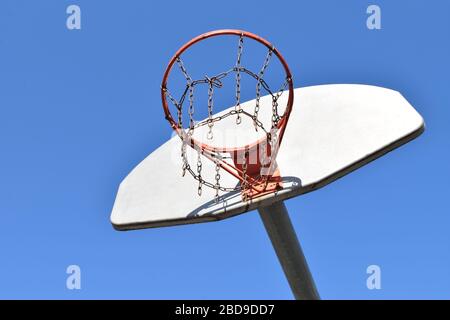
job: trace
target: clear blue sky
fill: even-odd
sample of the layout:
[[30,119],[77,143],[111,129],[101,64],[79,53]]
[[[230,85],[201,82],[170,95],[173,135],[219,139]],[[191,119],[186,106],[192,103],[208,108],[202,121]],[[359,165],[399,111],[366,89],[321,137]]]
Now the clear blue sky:
[[[212,29],[239,28],[257,33],[275,42],[288,60],[298,86],[332,83],[364,83],[392,88],[402,92],[425,118],[427,130],[420,138],[328,186],[310,194],[286,202],[322,298],[331,299],[450,298],[450,221],[449,202],[450,160],[449,19],[450,5],[449,1],[287,1],[277,4],[272,1],[33,1],[3,0],[0,5],[0,213],[2,229],[0,233],[0,298],[256,298],[292,298],[291,293],[258,215],[252,212],[223,222],[121,233],[112,229],[109,219],[118,184],[137,163],[171,136],[171,130],[163,117],[159,93],[159,85],[165,65],[178,46],[193,36]],[[369,31],[366,27],[366,7],[373,2],[382,9],[382,31]],[[71,4],[80,5],[82,12],[82,30],[69,31],[66,27],[66,7]],[[82,272],[82,290],[66,290],[66,267],[72,264],[80,265]],[[382,272],[382,290],[366,289],[366,267],[372,264],[380,265]]]

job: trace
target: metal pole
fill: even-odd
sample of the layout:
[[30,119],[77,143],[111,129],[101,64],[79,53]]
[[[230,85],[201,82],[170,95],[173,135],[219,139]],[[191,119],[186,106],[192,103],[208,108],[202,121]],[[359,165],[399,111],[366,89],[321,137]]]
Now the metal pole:
[[265,227],[288,281],[295,298],[299,300],[318,300],[320,297],[309,269],[308,266],[286,208],[283,201],[268,206],[259,208],[258,210]]

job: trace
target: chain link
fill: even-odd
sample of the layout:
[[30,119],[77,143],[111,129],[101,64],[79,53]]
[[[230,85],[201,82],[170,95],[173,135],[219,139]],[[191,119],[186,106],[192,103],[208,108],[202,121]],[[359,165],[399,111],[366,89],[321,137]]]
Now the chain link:
[[207,135],[207,139],[210,140],[214,139],[213,138],[213,134],[212,130],[214,123],[212,120],[213,106],[213,95],[214,91],[213,86],[214,88],[213,82],[214,80],[208,78],[209,82],[208,89],[208,124],[209,130]]
[[188,74],[183,62],[180,57],[177,57],[176,61],[177,63],[188,83],[188,84],[192,83],[192,79],[189,74]]
[[182,128],[182,104],[177,101],[170,92],[167,88],[163,88],[163,90],[165,94],[176,108],[177,110],[178,122],[177,124],[178,128]]
[[[261,90],[261,81],[259,81],[259,80],[263,78],[265,70],[266,70],[270,62],[273,52],[273,48],[271,48],[268,52],[265,59],[262,67],[258,75],[258,80],[256,87],[256,102],[254,112],[254,117],[257,118],[258,116],[260,106]],[[255,125],[255,129],[257,130],[256,122]]]
[[267,174],[268,176],[272,174],[273,172],[274,166],[276,162],[276,157],[278,150],[279,145],[278,144],[278,139],[277,128],[272,128],[270,134],[270,140],[269,140],[271,151],[270,157],[269,168]]
[[201,156],[201,152],[199,149],[198,151],[197,166],[198,182],[199,180],[198,189],[198,195],[201,196],[202,192],[202,184],[203,180],[201,175],[202,167]]
[[220,165],[218,160],[216,158],[215,163],[216,164],[215,171],[216,171],[215,178],[216,183],[215,186],[216,193],[215,196],[215,202],[218,203],[219,201],[219,195],[220,183],[220,179],[221,177],[219,171],[220,173]]
[[187,169],[188,169],[189,165],[187,159],[186,153],[186,149],[187,143],[185,138],[184,140],[182,140],[181,152],[182,162],[182,177],[184,177]]
[[189,118],[189,128],[191,129],[193,128],[195,124],[194,119],[194,87],[191,85],[189,85],[189,112],[188,110]]
[[235,110],[237,111],[236,124],[240,124],[241,122],[241,117],[239,111],[241,110],[240,101],[241,87],[240,89],[241,76],[240,72],[241,64],[241,57],[243,49],[243,35],[241,35],[239,39],[238,48],[238,53],[236,65],[235,70],[236,68],[236,103]]
[[276,98],[272,97],[272,128],[278,127],[277,126],[280,118],[277,112],[278,108],[278,103]]
[[249,152],[247,148],[244,153],[243,161],[242,166],[243,181],[242,184],[242,193],[243,201],[246,201],[247,199],[247,195],[246,191],[248,190],[247,171],[247,166],[249,154]]
[[272,128],[278,127],[278,122],[283,117],[279,115],[278,110],[278,100],[279,98],[287,87],[291,80],[290,78],[286,78],[286,79],[279,91],[274,95],[272,95]]

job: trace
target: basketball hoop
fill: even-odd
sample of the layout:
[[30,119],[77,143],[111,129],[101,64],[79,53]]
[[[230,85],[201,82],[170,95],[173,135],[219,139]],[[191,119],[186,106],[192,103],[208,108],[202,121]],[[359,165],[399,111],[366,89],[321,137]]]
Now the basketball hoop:
[[[182,163],[182,174],[189,172],[198,182],[198,192],[200,196],[204,185],[216,190],[216,202],[219,198],[219,191],[227,192],[240,190],[244,199],[250,199],[276,190],[282,187],[280,175],[276,162],[277,151],[281,143],[294,101],[294,91],[292,78],[288,65],[277,49],[268,41],[252,33],[239,30],[218,30],[203,34],[189,41],[178,50],[169,62],[162,79],[161,92],[162,103],[166,118],[182,141],[181,153]],[[182,54],[196,43],[213,37],[228,36],[238,36],[238,50],[236,64],[231,68],[214,76],[194,79],[190,76],[181,58]],[[241,145],[225,146],[219,146],[209,143],[214,137],[214,128],[217,124],[230,116],[235,118],[235,125],[239,126],[244,118],[252,121],[255,130],[263,132],[263,136],[255,141]],[[227,113],[214,114],[214,90],[223,86],[222,80],[231,74],[235,74],[235,106]],[[241,64],[244,42],[246,38],[251,39],[265,46],[268,51],[260,71],[256,73],[249,70]],[[263,77],[273,55],[277,57],[284,70],[284,82],[279,90],[273,92]],[[209,88],[207,101],[208,117],[205,121],[194,123],[194,94],[196,86],[205,85]],[[256,90],[254,104],[252,112],[242,107],[240,99],[241,91],[241,75],[248,75],[256,81]],[[186,87],[180,98],[176,99],[167,87],[169,76],[176,63],[180,69],[186,81]],[[262,123],[258,117],[262,90],[266,91],[271,97],[272,113],[270,128]],[[207,181],[202,176],[202,156],[212,161],[215,166],[215,173],[214,181]],[[220,172],[221,168],[241,181],[237,186],[228,188],[220,185]],[[197,152],[196,170],[189,162],[186,155],[187,145]],[[279,99],[288,88],[288,96],[283,114],[278,114],[279,108]],[[200,128],[207,128],[207,141],[202,141],[194,137],[194,132]],[[175,118],[170,111],[168,100],[177,109]],[[188,125],[184,125],[183,117],[186,113],[189,118]],[[185,109],[186,99],[189,104]]]

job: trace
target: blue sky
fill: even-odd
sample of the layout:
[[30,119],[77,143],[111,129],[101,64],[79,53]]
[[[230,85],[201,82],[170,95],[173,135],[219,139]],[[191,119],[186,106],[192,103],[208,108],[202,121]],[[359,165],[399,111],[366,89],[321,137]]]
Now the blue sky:
[[[424,117],[428,128],[420,138],[322,189],[286,202],[321,296],[326,299],[387,299],[450,298],[449,167],[450,150],[449,35],[449,1],[344,1],[287,1],[280,4],[267,1],[164,1],[3,1],[0,5],[0,182],[2,230],[0,234],[0,298],[58,298],[63,299],[126,298],[185,298],[290,299],[292,295],[258,215],[252,212],[222,222],[121,233],[111,227],[109,217],[119,182],[136,164],[173,134],[163,116],[159,93],[159,86],[165,65],[172,54],[186,40],[205,31],[222,28],[247,29],[275,42],[289,62],[297,86],[331,83],[363,83],[387,87],[400,91]],[[366,8],[371,4],[380,5],[382,12],[382,30],[371,31],[366,28]],[[82,272],[82,290],[67,290],[66,285],[66,267],[72,264],[80,265]],[[82,13],[82,30],[66,29],[66,7],[71,4],[80,5]],[[380,265],[382,272],[382,290],[366,289],[366,267],[373,264]]]

